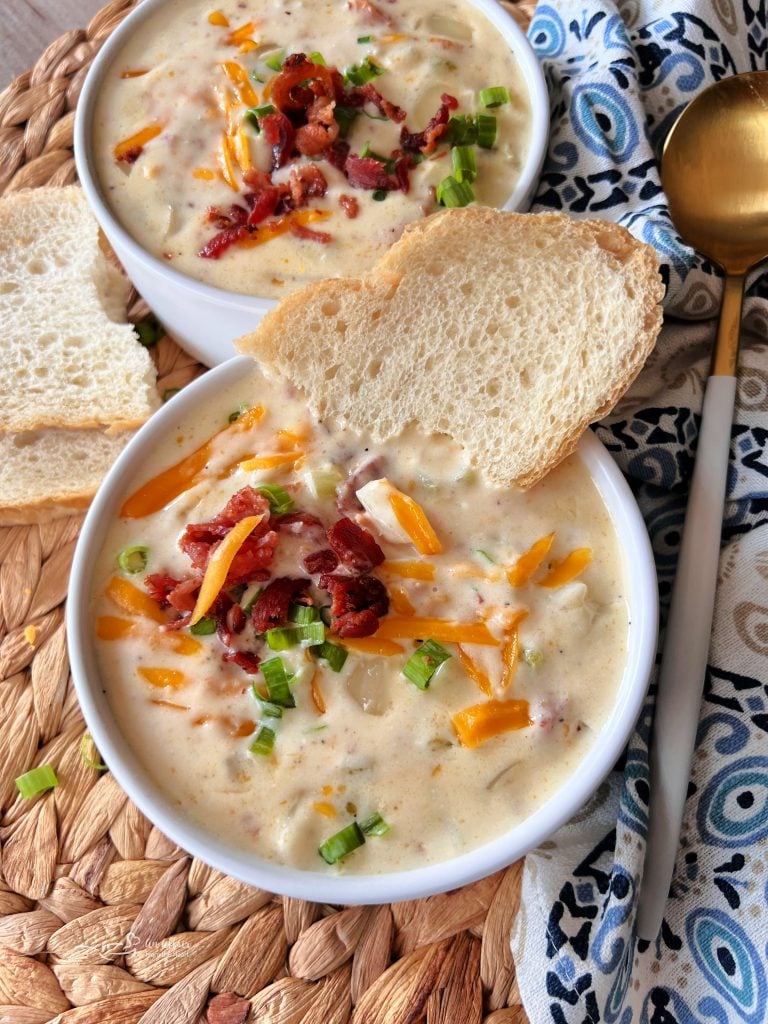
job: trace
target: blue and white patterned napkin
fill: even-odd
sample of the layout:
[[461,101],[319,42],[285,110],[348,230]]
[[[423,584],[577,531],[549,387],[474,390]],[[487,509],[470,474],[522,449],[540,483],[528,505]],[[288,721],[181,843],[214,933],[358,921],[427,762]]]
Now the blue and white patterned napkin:
[[[661,935],[649,948],[635,939],[633,924],[644,859],[648,789],[648,740],[653,708],[653,689],[622,763],[578,816],[525,860],[523,911],[512,939],[522,999],[532,1024],[717,1024],[768,1023],[768,534],[768,272],[751,276],[747,297],[715,620],[697,745],[673,887]],[[545,68],[551,97],[552,135],[535,207],[616,220],[659,251],[666,285],[665,324],[654,355],[619,408],[596,429],[628,477],[644,513],[655,552],[663,607],[669,599],[721,289],[716,269],[682,243],[670,222],[657,168],[661,146],[677,115],[701,89],[731,74],[768,68],[766,0],[560,0],[539,4],[528,34]]]

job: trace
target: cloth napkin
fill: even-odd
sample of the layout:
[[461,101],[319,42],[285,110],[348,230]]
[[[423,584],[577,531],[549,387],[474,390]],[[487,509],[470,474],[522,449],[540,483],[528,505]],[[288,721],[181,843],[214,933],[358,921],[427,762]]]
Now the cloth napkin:
[[[648,806],[648,748],[655,684],[621,763],[574,820],[526,858],[521,912],[512,940],[522,999],[532,1024],[719,1024],[768,1023],[768,585],[768,273],[751,277],[747,294],[715,617],[695,754],[672,890],[660,938],[649,946],[633,936],[638,889],[642,879]],[[663,621],[674,572],[721,290],[718,271],[681,242],[669,218],[658,169],[661,146],[677,115],[699,91],[725,76],[768,67],[766,0],[669,0],[562,0],[538,5],[528,35],[545,69],[551,100],[551,141],[534,209],[615,220],[658,250],[666,286],[665,323],[655,352],[622,404],[595,430],[627,475],[646,520],[658,568]]]

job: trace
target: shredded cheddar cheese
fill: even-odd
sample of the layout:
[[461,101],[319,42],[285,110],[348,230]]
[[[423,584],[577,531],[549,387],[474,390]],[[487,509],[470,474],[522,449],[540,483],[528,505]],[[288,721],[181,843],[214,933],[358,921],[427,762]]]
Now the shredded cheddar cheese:
[[124,160],[134,150],[141,149],[149,142],[160,134],[163,129],[163,125],[159,124],[151,124],[118,143],[114,148],[113,152],[115,159],[119,161]]
[[189,625],[195,625],[209,609],[224,585],[228,571],[238,551],[247,538],[263,519],[262,515],[246,516],[236,524],[224,538],[211,556],[205,571],[202,583]]
[[489,677],[476,663],[468,654],[460,644],[457,644],[457,652],[460,663],[467,674],[478,687],[485,695],[490,697],[493,691]]
[[537,570],[548,553],[555,538],[556,533],[552,532],[534,543],[528,550],[521,555],[513,566],[508,569],[507,576],[510,585],[514,587],[522,587]]
[[460,622],[422,616],[397,616],[389,615],[382,620],[374,637],[384,639],[416,639],[431,638],[439,642],[470,643],[491,646],[499,646],[499,641],[483,622]]
[[131,635],[136,630],[136,622],[112,616],[99,616],[96,621],[96,632],[99,639],[110,641],[124,638]]
[[409,560],[397,561],[385,560],[378,568],[388,574],[411,579],[416,579],[424,581],[432,581],[435,577],[435,566],[430,563],[418,560]]
[[293,451],[252,457],[239,463],[239,468],[247,472],[258,470],[270,469],[295,463],[304,453],[300,451]]
[[232,31],[227,38],[226,42],[231,45],[238,46],[247,40],[252,34],[256,27],[256,23],[249,21],[240,26]]
[[233,422],[211,437],[202,445],[183,459],[144,484],[125,501],[120,511],[120,516],[128,518],[141,518],[163,508],[179,495],[196,484],[214,453],[216,440],[227,434],[247,432],[257,425],[266,414],[263,406],[257,405],[246,410]]
[[572,550],[563,560],[554,564],[546,575],[537,582],[540,587],[555,588],[562,586],[576,578],[585,570],[592,560],[592,549],[584,547]]
[[390,505],[400,526],[408,535],[419,554],[426,555],[442,553],[443,547],[421,506],[410,497],[397,490],[393,489],[389,496]]
[[157,602],[152,599],[146,592],[140,589],[126,579],[115,576],[110,579],[104,593],[119,607],[124,611],[147,618],[159,623],[165,623],[166,619]]
[[368,637],[356,638],[347,638],[343,640],[344,646],[350,650],[360,653],[384,656],[391,656],[404,653],[405,649],[403,646],[391,640],[385,639],[377,635]]
[[489,700],[464,709],[452,716],[452,722],[461,744],[468,748],[473,748],[488,740],[505,732],[522,729],[533,724],[529,716],[529,706],[526,700],[511,700],[505,701]]
[[139,666],[137,670],[139,675],[151,685],[158,688],[163,688],[168,687],[174,689],[182,688],[188,681],[187,677],[181,671],[165,668]]

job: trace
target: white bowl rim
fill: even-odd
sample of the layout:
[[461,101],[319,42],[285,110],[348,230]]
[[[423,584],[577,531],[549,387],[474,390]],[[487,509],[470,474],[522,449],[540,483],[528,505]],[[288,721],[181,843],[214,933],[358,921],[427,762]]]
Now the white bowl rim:
[[[143,0],[110,35],[92,62],[85,80],[76,108],[74,132],[74,153],[78,177],[90,207],[110,238],[123,247],[149,272],[158,275],[176,288],[193,292],[221,305],[236,306],[262,314],[275,306],[277,300],[228,291],[202,282],[177,270],[150,253],[136,241],[112,212],[102,193],[93,161],[90,142],[95,105],[101,84],[110,64],[137,26],[152,15],[156,9],[171,0]],[[507,41],[514,56],[521,64],[531,103],[531,135],[529,148],[517,185],[501,209],[514,211],[538,178],[545,158],[549,131],[549,98],[542,68],[527,38],[512,16],[495,0],[465,0],[485,14]]]
[[127,484],[139,473],[146,454],[181,420],[194,413],[195,408],[253,368],[251,358],[240,356],[219,365],[185,388],[168,403],[130,441],[106,477],[86,517],[74,557],[69,586],[66,619],[71,667],[77,696],[91,736],[120,786],[140,810],[172,840],[191,854],[247,884],[292,897],[335,904],[371,904],[417,898],[460,887],[499,870],[541,843],[579,810],[607,775],[628,741],[644,700],[655,656],[658,613],[656,573],[648,535],[635,499],[612,457],[591,431],[585,432],[578,449],[609,510],[622,546],[630,621],[627,662],[619,688],[619,696],[600,737],[569,781],[530,817],[501,836],[457,858],[420,868],[377,875],[336,875],[295,869],[268,861],[238,849],[193,823],[154,785],[114,721],[96,666],[91,613],[91,570]]

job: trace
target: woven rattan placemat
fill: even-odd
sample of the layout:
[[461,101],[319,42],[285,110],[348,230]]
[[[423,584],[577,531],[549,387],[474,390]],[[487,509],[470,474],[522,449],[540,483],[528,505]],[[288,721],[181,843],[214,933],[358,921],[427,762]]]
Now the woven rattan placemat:
[[[219,873],[175,846],[130,803],[110,774],[89,767],[80,753],[85,729],[72,686],[67,659],[63,610],[73,549],[82,519],[74,516],[40,526],[0,528],[0,1024],[135,1024],[196,1024],[241,1024],[247,1020],[268,1024],[524,1024],[508,936],[519,910],[519,863],[490,878],[449,894],[400,904],[346,909],[275,897]],[[69,184],[75,177],[72,143],[74,111],[85,74],[100,45],[134,5],[136,0],[112,0],[84,30],[70,31],[49,45],[33,69],[17,78],[0,96],[0,193],[28,187]],[[183,386],[204,370],[166,337],[154,349],[160,393]],[[54,764],[60,781],[56,789],[29,801],[19,798],[13,778],[43,762]],[[520,2],[509,7],[525,27],[535,5]],[[130,311],[135,318],[143,311],[139,302]]]

